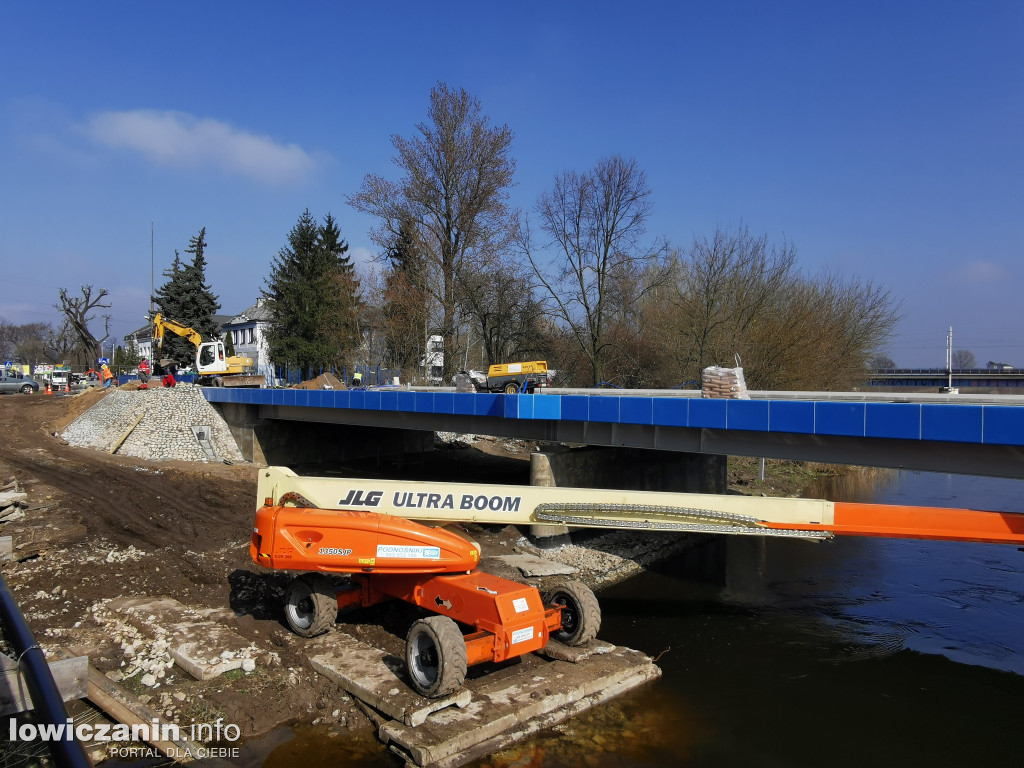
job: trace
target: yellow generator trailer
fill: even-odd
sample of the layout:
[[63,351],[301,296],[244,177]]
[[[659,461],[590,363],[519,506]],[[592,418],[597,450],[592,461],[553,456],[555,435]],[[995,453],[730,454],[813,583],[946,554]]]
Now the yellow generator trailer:
[[489,367],[487,378],[487,390],[493,392],[502,392],[508,394],[515,394],[523,392],[532,393],[539,387],[545,387],[549,385],[548,367],[546,361],[533,361],[493,365]]

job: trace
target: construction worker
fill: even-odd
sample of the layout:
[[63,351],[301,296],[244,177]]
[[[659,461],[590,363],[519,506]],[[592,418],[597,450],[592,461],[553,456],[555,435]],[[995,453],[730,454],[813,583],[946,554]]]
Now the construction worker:
[[357,371],[353,376],[351,380],[351,388],[359,388],[363,386],[362,378],[362,374]]
[[111,384],[115,379],[107,364],[102,364],[100,373],[103,387],[105,388],[109,388]]
[[149,362],[147,358],[143,358],[138,365],[140,383],[140,389],[148,389],[148,381],[150,378],[151,371]]
[[172,364],[167,367],[162,382],[163,387],[168,387],[172,388],[176,385],[175,374],[176,366]]

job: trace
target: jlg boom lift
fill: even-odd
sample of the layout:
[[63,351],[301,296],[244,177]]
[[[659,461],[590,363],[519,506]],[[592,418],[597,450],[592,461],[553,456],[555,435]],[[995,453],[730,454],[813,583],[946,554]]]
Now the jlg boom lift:
[[[304,477],[280,466],[260,470],[257,494],[263,505],[257,512],[250,548],[252,560],[267,568],[307,572],[288,585],[285,617],[293,630],[307,638],[329,630],[340,609],[365,606],[397,597],[435,614],[414,623],[406,640],[406,661],[413,687],[424,696],[443,696],[462,686],[468,665],[489,661],[502,661],[542,648],[551,637],[571,645],[581,645],[596,637],[600,622],[600,608],[591,590],[577,582],[561,582],[542,598],[535,588],[479,572],[480,546],[442,525],[455,522],[516,525],[546,523],[583,527],[665,530],[825,539],[837,534],[955,540],[1024,545],[1024,515],[969,510],[829,502],[821,500],[522,486],[503,486]],[[351,574],[347,587],[337,590],[327,573]]]

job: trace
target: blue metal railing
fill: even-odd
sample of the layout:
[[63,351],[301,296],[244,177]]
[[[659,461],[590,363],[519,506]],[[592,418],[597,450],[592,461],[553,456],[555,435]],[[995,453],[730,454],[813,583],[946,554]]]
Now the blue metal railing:
[[[45,657],[25,621],[7,585],[0,575],[0,620],[6,641],[10,645],[24,678],[31,697],[36,716],[43,724],[66,725],[69,719],[62,697]],[[70,736],[46,742],[57,765],[61,768],[85,768],[92,766],[80,742]]]

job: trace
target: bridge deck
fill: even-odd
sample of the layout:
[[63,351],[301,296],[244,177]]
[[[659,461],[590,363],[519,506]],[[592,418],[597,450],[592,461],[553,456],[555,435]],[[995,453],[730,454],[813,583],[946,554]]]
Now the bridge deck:
[[1004,395],[898,395],[878,393],[808,393],[754,392],[749,400],[702,399],[694,392],[553,390],[534,395],[463,393],[440,389],[319,390],[206,388],[203,393],[212,403],[234,403],[257,407],[260,418],[354,424],[395,428],[476,433],[537,440],[763,457],[1024,478],[1024,398]]
[[1024,446],[1024,398],[1001,396],[900,396],[862,393],[755,393],[750,400],[704,399],[688,395],[642,391],[590,394],[550,392],[534,395],[512,395],[400,389],[389,390],[204,389],[208,401],[263,405],[416,414],[480,416],[517,420],[549,420],[817,435]]

